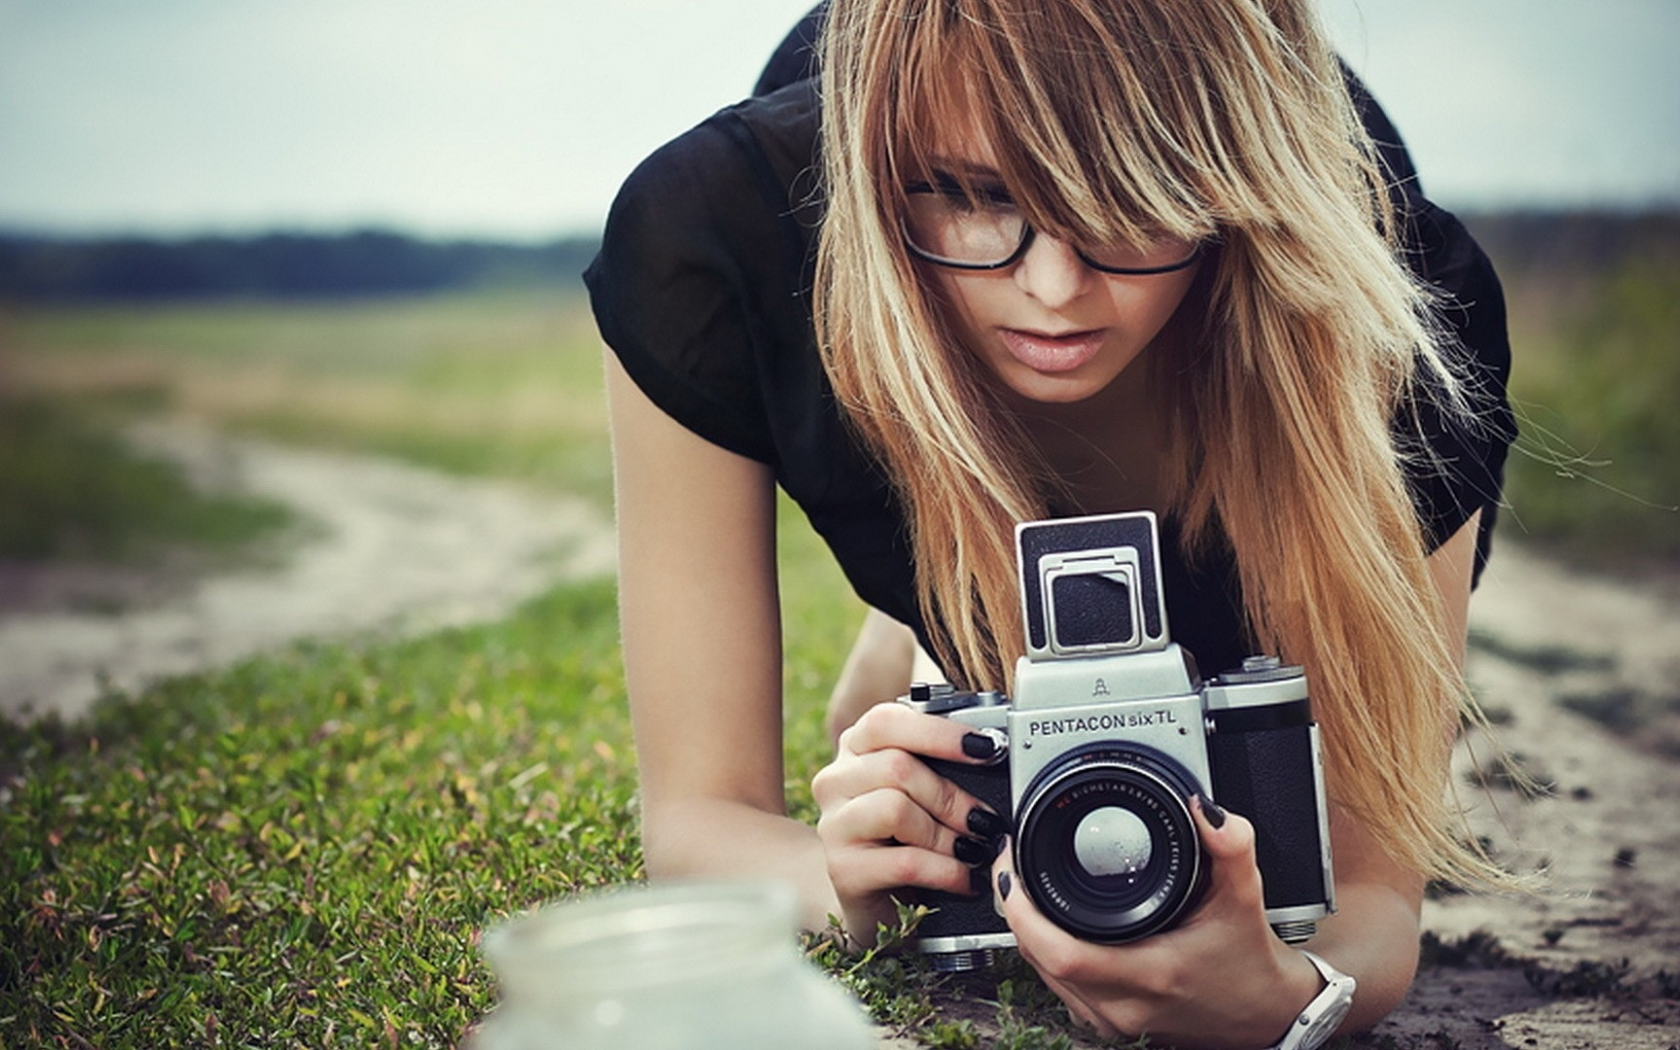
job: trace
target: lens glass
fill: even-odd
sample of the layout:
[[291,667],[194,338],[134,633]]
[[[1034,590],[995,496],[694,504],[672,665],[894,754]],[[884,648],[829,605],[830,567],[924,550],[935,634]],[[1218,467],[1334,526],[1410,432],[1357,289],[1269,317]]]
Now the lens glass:
[[916,188],[907,195],[903,229],[911,244],[926,257],[962,265],[987,267],[1001,265],[1015,254],[1026,234],[1026,224],[1020,212],[1001,187],[976,186],[969,190],[953,183]]

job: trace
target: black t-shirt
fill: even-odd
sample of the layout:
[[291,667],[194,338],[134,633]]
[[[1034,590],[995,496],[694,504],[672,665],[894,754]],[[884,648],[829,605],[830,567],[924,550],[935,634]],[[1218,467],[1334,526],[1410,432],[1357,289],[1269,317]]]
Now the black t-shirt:
[[[820,114],[814,85],[806,79],[727,108],[651,155],[628,179],[611,209],[600,253],[585,275],[600,332],[642,391],[674,420],[716,445],[770,465],[779,484],[804,511],[863,601],[912,627],[925,646],[930,640],[918,608],[904,515],[879,465],[847,429],[822,368],[813,333],[810,296],[821,203],[816,194],[816,136]],[[1406,468],[1427,547],[1433,550],[1479,509],[1484,513],[1478,572],[1501,489],[1502,465],[1515,429],[1505,395],[1509,358],[1502,293],[1489,261],[1455,218],[1423,200],[1391,126],[1369,122],[1381,142],[1408,213],[1408,258],[1417,273],[1447,294],[1443,318],[1466,347],[1466,370],[1475,376],[1476,425],[1449,424],[1426,403],[1419,417],[1422,437],[1434,455]],[[1180,555],[1174,521],[1162,520],[1162,566],[1172,635],[1211,673],[1233,665],[1251,651],[1234,562],[1228,553],[1201,553],[1193,564]],[[1419,432],[1409,419],[1403,434]]]

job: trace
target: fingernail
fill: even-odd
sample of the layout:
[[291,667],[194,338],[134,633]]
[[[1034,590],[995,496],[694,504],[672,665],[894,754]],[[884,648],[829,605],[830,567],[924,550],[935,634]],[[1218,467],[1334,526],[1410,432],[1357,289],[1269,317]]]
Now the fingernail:
[[1002,752],[1003,744],[994,734],[986,732],[968,732],[962,739],[961,744],[964,754],[971,758],[981,760],[990,760],[995,758]]
[[988,864],[997,856],[995,848],[980,840],[959,836],[954,842],[953,853],[958,860],[972,866]]
[[1222,828],[1226,821],[1227,815],[1225,809],[1216,803],[1204,793],[1198,796],[1200,800],[1203,812],[1209,824],[1216,829]]
[[969,868],[970,891],[976,895],[984,894],[989,891],[989,872],[983,867]]
[[1005,871],[999,873],[997,879],[997,886],[1000,899],[1007,900],[1012,888],[1012,880],[1009,872]]
[[968,829],[977,836],[988,840],[996,838],[1004,834],[1008,828],[1007,822],[999,815],[983,808],[975,807],[969,813],[966,820]]

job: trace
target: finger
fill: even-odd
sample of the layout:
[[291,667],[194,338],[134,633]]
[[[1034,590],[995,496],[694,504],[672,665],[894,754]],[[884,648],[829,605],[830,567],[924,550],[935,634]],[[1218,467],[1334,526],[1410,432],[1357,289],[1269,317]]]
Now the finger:
[[1047,961],[1038,954],[1039,943],[1030,938],[1023,938],[1013,919],[1008,918],[1011,914],[1035,916],[1065,937],[1065,933],[1043,919],[1022,888],[1014,870],[1010,850],[1005,847],[993,869],[994,905],[1004,913],[1016,935],[1018,950],[1077,1021],[1090,1028],[1103,1038],[1115,1038],[1123,1033],[1106,1020],[1095,1006],[1074,983],[1063,978],[1065,960]]
[[860,843],[879,844],[899,843],[950,856],[955,856],[956,832],[937,821],[924,809],[902,792],[891,788],[879,788],[850,799],[843,805],[824,811],[818,822],[818,834],[830,848],[842,848]]
[[975,892],[973,869],[953,857],[913,846],[870,843],[832,851],[828,855],[828,869],[831,883],[842,900],[908,887],[939,890],[954,894],[969,895]]
[[893,748],[868,752],[838,760],[821,770],[813,781],[813,794],[819,806],[825,810],[883,788],[889,788],[902,792],[936,820],[960,834],[986,839],[995,837],[1005,824],[986,804],[948,779],[941,776],[914,754]]
[[873,706],[840,736],[839,751],[860,754],[887,748],[896,748],[925,756],[961,762],[982,763],[994,760],[1004,746],[995,731],[980,732],[953,720],[919,712],[895,701]]
[[1013,850],[1006,845],[993,866],[993,883],[996,894],[995,902],[1015,936],[1019,950],[1046,980],[1055,980],[1064,984],[1077,983],[1096,972],[1098,947],[1076,938],[1046,918],[1034,903],[1014,868]]
[[1255,851],[1255,831],[1251,822],[1239,814],[1226,810],[1214,801],[1198,794],[1192,798],[1190,808],[1205,851],[1211,861],[1207,902],[1212,907],[1246,911],[1263,906],[1263,889]]

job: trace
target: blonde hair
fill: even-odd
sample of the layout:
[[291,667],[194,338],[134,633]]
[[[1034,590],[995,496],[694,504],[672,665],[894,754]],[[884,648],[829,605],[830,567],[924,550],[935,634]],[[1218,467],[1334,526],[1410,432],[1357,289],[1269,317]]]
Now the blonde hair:
[[836,0],[828,17],[823,62],[825,217],[817,262],[816,325],[827,371],[850,420],[887,467],[909,515],[922,611],[946,671],[970,685],[1006,682],[1022,643],[1012,544],[1014,522],[1044,517],[1059,492],[975,361],[962,347],[903,245],[898,220],[907,184],[927,177],[938,141],[963,133],[991,145],[1002,181],[1036,229],[1078,245],[1161,234],[1218,240],[1197,281],[1204,294],[1190,367],[1148,370],[1168,422],[1164,510],[1179,520],[1187,555],[1225,538],[1236,558],[1249,624],[1259,646],[1306,666],[1326,740],[1329,787],[1399,861],[1418,873],[1487,883],[1500,877],[1456,837],[1444,779],[1457,708],[1476,714],[1456,661],[1390,426],[1423,379],[1452,398],[1458,388],[1438,348],[1428,293],[1398,260],[1395,222],[1382,173],[1334,58],[1304,0]]

